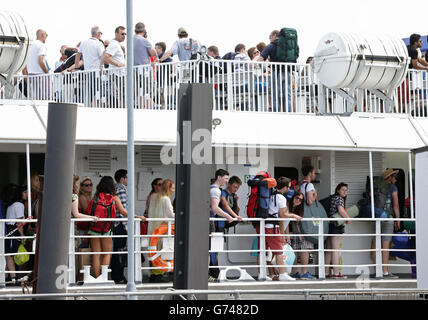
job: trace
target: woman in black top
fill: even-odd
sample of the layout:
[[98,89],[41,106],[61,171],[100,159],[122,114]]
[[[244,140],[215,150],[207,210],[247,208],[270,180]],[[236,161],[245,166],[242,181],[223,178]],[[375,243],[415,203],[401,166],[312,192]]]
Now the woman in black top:
[[[339,213],[341,217],[346,218],[350,218],[345,208],[346,201],[348,189],[348,185],[344,183],[340,183],[336,188],[333,196],[331,200],[330,210],[328,214],[330,218],[333,214]],[[343,279],[347,279],[339,271],[338,267],[339,263],[339,251],[326,251],[325,254],[326,274],[326,278]],[[344,225],[338,226],[336,221],[331,221],[329,224],[329,234],[334,236],[327,237],[326,244],[326,249],[336,250],[340,250],[341,238],[343,237],[339,236],[344,233]],[[330,264],[334,265],[333,266],[333,275],[330,274]],[[349,219],[346,224],[350,223]]]

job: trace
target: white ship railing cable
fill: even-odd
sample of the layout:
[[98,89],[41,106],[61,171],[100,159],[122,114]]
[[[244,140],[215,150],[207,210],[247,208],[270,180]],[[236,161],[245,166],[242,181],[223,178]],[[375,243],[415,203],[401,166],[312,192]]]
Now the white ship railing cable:
[[[381,221],[410,221],[415,222],[415,219],[396,219],[388,218],[384,219],[376,218],[329,218],[325,219],[315,218],[305,218],[302,220],[311,221],[318,221],[319,232],[311,236],[318,236],[318,249],[306,250],[293,250],[296,252],[304,251],[308,252],[317,252],[320,257],[324,257],[324,252],[381,252],[388,251],[415,252],[415,249],[384,249],[377,247],[374,249],[357,249],[353,250],[341,249],[325,249],[320,244],[324,244],[324,237],[329,235],[323,231],[323,225],[322,221],[345,221],[349,220],[354,223],[361,222],[373,222],[380,225]],[[94,236],[86,235],[76,236],[74,233],[74,223],[78,221],[93,221],[89,219],[72,219],[73,222],[70,229],[69,273],[69,284],[72,285],[76,283],[75,277],[76,273],[75,256],[80,255],[91,255],[95,252],[76,252],[75,247],[75,239],[84,238],[125,238],[128,236]],[[141,250],[140,241],[141,238],[150,238],[155,236],[151,235],[140,235],[140,219],[136,219],[135,224],[135,248],[139,248],[134,251],[136,268],[135,277],[136,283],[142,283],[142,271],[147,270],[160,269],[157,267],[141,267],[141,254],[150,252],[146,250]],[[6,254],[4,244],[5,238],[5,223],[11,222],[20,223],[27,220],[18,219],[12,220],[10,219],[0,220],[0,285],[5,283],[5,275],[11,273],[11,271],[6,271],[4,262],[5,256],[23,255],[25,254],[34,255],[34,252],[26,252],[22,253]],[[231,250],[227,249],[219,252],[226,253],[231,252],[251,252],[265,253],[260,255],[260,264],[251,264],[240,265],[234,264],[233,267],[246,268],[260,268],[261,273],[266,267],[266,254],[267,250],[263,247],[264,241],[260,241],[261,248],[255,250],[251,248],[247,250]],[[253,219],[243,218],[244,223],[258,221],[261,225],[260,234],[251,233],[234,235],[230,234],[223,235],[228,238],[234,237],[249,238],[259,237],[265,240],[264,225],[266,221],[292,221],[296,219]],[[336,267],[346,268],[367,267],[374,266],[378,267],[387,266],[394,266],[407,267],[416,266],[413,264],[382,264],[382,260],[376,263],[370,264],[340,265]],[[324,273],[325,267],[332,267],[337,265],[325,265],[323,259],[319,259],[322,260],[317,264],[304,265],[307,267],[318,267],[318,274],[321,279],[326,277]],[[160,221],[167,222],[169,226],[169,230],[168,234],[155,237],[163,238],[172,237],[171,226],[174,222],[174,219],[159,219],[148,219],[148,221]],[[372,234],[368,233],[360,234],[343,234],[344,237],[364,237],[383,236],[377,233]],[[127,221],[126,217],[119,219],[101,219],[101,221]],[[31,237],[7,237],[10,239],[35,239],[35,236]],[[129,252],[124,251],[122,252],[103,252],[100,254],[124,254]],[[277,234],[272,236],[290,236],[288,237],[300,236],[295,234]],[[15,271],[16,274],[26,274],[31,273],[31,271]],[[211,218],[212,221],[226,221],[225,219],[215,218]],[[209,268],[225,268],[231,266],[219,266]],[[33,223],[38,221],[33,219],[26,221]],[[416,237],[416,234],[408,234],[409,237]],[[268,265],[271,267],[281,267],[278,265]],[[393,234],[390,236],[402,236],[402,235]],[[307,234],[302,234],[303,237],[311,235]],[[161,251],[166,253],[174,251]],[[248,241],[250,246],[252,241]]]
[[[134,93],[134,108],[139,109],[162,110],[177,110],[178,92],[181,83],[213,83],[213,110],[229,111],[272,112],[306,114],[340,114],[354,112],[385,114],[387,111],[382,100],[368,90],[362,90],[363,102],[357,105],[352,105],[345,99],[319,83],[309,64],[291,64],[266,62],[217,60],[193,60],[181,62],[161,63],[133,67]],[[82,103],[86,107],[109,108],[125,108],[126,68],[110,70],[106,68],[102,71],[83,71],[38,75],[16,75],[14,79],[15,88],[13,100],[39,100],[69,103]],[[410,115],[414,117],[427,117],[428,80],[427,71],[409,70],[407,78],[394,92],[393,98],[394,102],[392,113]],[[6,99],[4,87],[0,91],[0,99]]]

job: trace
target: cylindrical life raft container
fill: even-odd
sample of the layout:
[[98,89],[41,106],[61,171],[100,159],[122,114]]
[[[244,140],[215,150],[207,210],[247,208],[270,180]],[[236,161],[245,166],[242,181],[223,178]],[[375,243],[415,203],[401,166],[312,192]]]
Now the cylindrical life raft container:
[[406,77],[409,61],[407,48],[404,42],[399,38],[387,35],[360,35],[348,33],[327,33],[320,41],[314,55],[314,62],[313,67],[315,73],[322,84],[330,88],[347,88],[351,87],[355,88],[384,90],[398,87]]
[[[154,267],[158,267],[158,269],[167,272],[172,272],[174,267],[174,260],[166,261],[161,258],[161,252],[157,252],[157,245],[160,239],[159,235],[164,235],[168,233],[168,224],[163,223],[153,231],[152,236],[155,237],[150,237],[148,250],[149,250],[148,256]],[[171,234],[174,235],[175,230],[175,226],[173,223],[171,226]]]
[[[7,11],[0,11],[0,74],[14,74],[20,72],[25,67],[30,48],[30,41],[27,28],[21,16],[13,12]],[[22,50],[19,50],[21,46],[22,43]],[[14,60],[17,63],[14,65]]]

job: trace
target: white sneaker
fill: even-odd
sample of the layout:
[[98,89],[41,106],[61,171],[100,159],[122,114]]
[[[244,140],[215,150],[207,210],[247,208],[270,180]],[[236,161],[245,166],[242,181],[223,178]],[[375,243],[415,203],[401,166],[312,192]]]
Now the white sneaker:
[[279,281],[295,281],[297,280],[286,273],[282,273],[284,274],[280,274],[279,277]]
[[262,279],[260,273],[258,276],[258,281],[272,281],[272,278],[267,275],[266,274],[266,278],[264,279]]

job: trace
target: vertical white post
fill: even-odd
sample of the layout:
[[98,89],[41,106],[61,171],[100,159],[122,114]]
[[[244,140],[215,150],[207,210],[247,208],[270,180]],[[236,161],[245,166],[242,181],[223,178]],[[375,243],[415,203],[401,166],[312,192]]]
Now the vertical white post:
[[72,218],[72,220],[70,224],[70,231],[69,252],[69,275],[68,280],[69,278],[69,284],[72,285],[76,283],[76,279],[75,252],[75,240],[74,236],[75,230],[75,222]]
[[134,243],[135,251],[135,282],[138,283],[142,283],[141,255],[140,250],[141,252],[140,232],[140,221],[136,219],[135,224],[135,229],[134,227],[135,233]]
[[409,177],[410,195],[410,207],[411,217],[412,219],[415,217],[414,212],[414,202],[413,185],[413,181],[412,162],[412,154],[410,151],[408,155],[409,169]]
[[26,144],[26,160],[27,180],[27,191],[28,213],[28,217],[31,217],[32,215],[31,200],[31,179],[30,160],[30,149],[29,144]]
[[372,219],[376,218],[375,217],[374,202],[374,194],[373,175],[373,164],[372,153],[370,150],[369,154],[369,158],[370,176],[370,189],[371,201],[371,205]]
[[267,275],[266,274],[266,255],[265,234],[265,221],[261,219],[260,224],[260,232],[259,237],[260,249],[259,247],[260,253],[259,251],[260,270],[259,275],[261,280],[265,280]]
[[318,224],[319,228],[318,247],[318,257],[319,271],[318,273],[319,279],[325,279],[325,265],[324,246],[324,224],[323,226],[324,221],[318,221],[319,225]]
[[[128,34],[127,39],[127,59],[126,63],[127,67],[126,86],[127,122],[127,134],[128,138],[127,145],[128,190],[128,254],[128,281],[126,289],[127,292],[135,292],[136,290],[135,282],[134,247],[134,226],[135,204],[135,183],[134,166],[135,162],[134,155],[134,111],[133,88],[133,75],[132,71],[133,61],[133,39],[131,35],[133,28],[133,0],[126,0],[127,24],[127,30]],[[137,296],[127,296],[127,300],[136,300]]]

